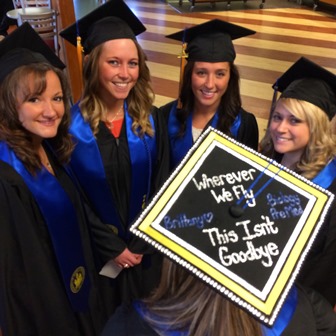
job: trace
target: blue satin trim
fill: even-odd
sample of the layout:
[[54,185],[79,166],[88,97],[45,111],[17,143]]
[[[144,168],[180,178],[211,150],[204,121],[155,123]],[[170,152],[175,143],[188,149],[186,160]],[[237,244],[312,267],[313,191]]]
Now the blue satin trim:
[[[129,212],[128,223],[131,223],[145,206],[149,197],[151,188],[152,174],[157,155],[156,142],[156,131],[153,137],[151,137],[146,134],[141,138],[132,131],[132,125],[133,121],[128,112],[126,103],[124,108],[125,112],[125,117],[126,127],[132,170],[132,177]],[[150,115],[149,119],[153,129],[155,130],[155,127],[153,117]]]
[[336,177],[336,158],[333,159],[333,160],[328,163],[325,167],[312,181],[316,184],[326,189],[331,185]]
[[[171,158],[172,168],[176,167],[180,163],[187,153],[193,144],[192,131],[192,114],[189,114],[186,123],[186,131],[182,137],[178,136],[180,128],[180,124],[178,120],[176,115],[177,109],[177,102],[178,101],[174,102],[170,111],[168,122],[168,131],[170,144],[171,154]],[[240,111],[230,129],[231,133],[234,138],[238,138],[238,133],[241,123],[241,111]],[[217,112],[210,121],[210,125],[215,128],[217,127],[219,117]]]
[[[72,203],[67,194],[61,186],[56,178],[44,168],[36,174],[38,176],[33,176],[28,172],[23,164],[5,142],[0,142],[0,158],[14,168],[21,176],[32,193],[46,223],[49,231],[55,253],[69,300],[72,306],[75,311],[86,311],[88,307],[90,284],[84,257],[82,244],[80,238],[81,236],[75,211]],[[73,277],[75,270],[79,267],[84,267],[84,279],[82,285],[77,293],[73,292],[71,285],[80,278],[74,279]]]
[[80,184],[91,203],[91,204],[101,220],[107,224],[111,224],[117,228],[119,237],[125,236],[125,231],[120,222],[120,218],[117,212],[114,199],[107,181],[103,164],[98,146],[89,124],[84,119],[80,111],[79,105],[77,104],[71,108],[72,118],[72,122],[70,128],[70,133],[75,137],[76,145],[71,158],[71,167],[75,174]]
[[286,299],[272,327],[270,328],[263,326],[263,328],[264,336],[280,336],[286,328],[290,322],[293,316],[296,309],[298,297],[297,290],[295,286],[293,286]]

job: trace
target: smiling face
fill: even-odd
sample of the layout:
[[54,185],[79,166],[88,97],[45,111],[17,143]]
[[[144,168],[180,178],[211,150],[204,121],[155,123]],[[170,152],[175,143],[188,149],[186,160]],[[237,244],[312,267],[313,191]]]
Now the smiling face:
[[133,88],[137,81],[139,76],[139,58],[136,46],[133,40],[129,39],[117,39],[108,41],[103,44],[102,51],[99,58],[99,71],[100,87],[99,94],[100,98],[108,104],[113,100],[113,101],[126,99],[131,89]]
[[46,87],[44,91],[38,94],[34,93],[34,76],[32,73],[28,78],[28,83],[31,93],[21,101],[19,100],[17,110],[19,119],[23,127],[32,134],[34,139],[37,142],[41,142],[42,139],[55,137],[65,111],[62,88],[60,80],[56,73],[52,71],[46,71]]
[[280,99],[277,104],[272,116],[269,127],[270,135],[273,142],[274,148],[277,152],[284,155],[284,158],[287,162],[289,157],[292,164],[293,164],[299,161],[309,141],[310,131],[307,121],[300,119],[292,114],[286,107]]
[[195,108],[200,110],[204,108],[211,109],[214,111],[216,111],[220,103],[221,98],[227,90],[230,78],[230,66],[229,62],[207,63],[209,62],[195,62],[194,67],[192,73],[192,90],[194,94],[195,98]]

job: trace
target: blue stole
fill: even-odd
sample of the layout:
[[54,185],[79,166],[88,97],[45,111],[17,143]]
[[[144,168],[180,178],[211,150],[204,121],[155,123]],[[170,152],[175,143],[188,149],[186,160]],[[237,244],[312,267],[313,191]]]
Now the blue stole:
[[23,164],[5,142],[0,142],[0,159],[12,166],[23,179],[26,184],[33,195],[36,202],[47,225],[56,257],[63,280],[67,295],[74,311],[86,311],[88,307],[89,294],[90,284],[85,262],[76,213],[72,203],[67,194],[54,176],[47,171],[44,167],[34,176],[29,173]]
[[[263,325],[262,328],[264,336],[280,336],[287,326],[292,318],[296,308],[297,304],[297,290],[295,286],[293,286],[286,299],[272,327],[270,328]],[[146,309],[145,305],[138,301],[134,301],[133,306],[137,312],[142,318],[146,315],[151,313]],[[187,336],[188,332],[183,331],[165,330],[165,328],[159,326],[161,332],[166,336]]]
[[272,327],[268,327],[264,326],[262,327],[264,334],[264,336],[280,336],[286,328],[290,322],[294,314],[297,304],[298,296],[296,286],[295,288],[295,284],[291,289],[274,323]]
[[327,164],[312,181],[316,184],[326,189],[330,186],[336,177],[336,158],[335,158]]
[[[75,138],[76,146],[71,159],[71,166],[77,177],[81,186],[101,220],[105,223],[113,225],[117,230],[118,235],[125,240],[129,234],[122,224],[111,189],[107,181],[104,167],[96,140],[89,125],[84,119],[82,115],[78,103],[72,107],[72,123],[70,128],[70,132]],[[129,208],[128,224],[132,222],[140,211],[149,197],[152,174],[157,155],[156,150],[156,136],[151,137],[146,135],[141,138],[134,133],[131,128],[133,119],[129,116],[126,101],[124,105],[127,136],[130,155],[130,159],[132,167],[131,196]],[[151,126],[155,129],[153,118],[150,115]]]
[[[168,131],[170,144],[171,162],[171,167],[173,168],[177,166],[182,160],[185,156],[193,144],[192,131],[192,114],[190,113],[187,118],[186,123],[186,128],[185,132],[183,136],[178,136],[180,129],[180,123],[177,118],[177,101],[175,101],[172,106],[169,116],[168,125]],[[241,122],[241,111],[240,111],[230,129],[231,133],[235,139],[237,137]],[[208,125],[216,128],[219,120],[217,111],[216,113]]]

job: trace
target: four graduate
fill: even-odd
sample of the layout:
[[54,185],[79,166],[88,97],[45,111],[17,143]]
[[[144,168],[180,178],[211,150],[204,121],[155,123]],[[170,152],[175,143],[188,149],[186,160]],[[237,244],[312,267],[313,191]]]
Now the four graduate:
[[[236,55],[232,40],[253,34],[252,30],[220,20],[213,20],[167,36],[187,44],[184,56],[179,95],[177,99],[159,108],[154,105],[154,95],[146,56],[136,37],[146,29],[122,0],[110,0],[62,31],[61,36],[76,46],[78,34],[83,45],[83,92],[80,100],[71,107],[68,86],[62,70],[65,66],[48,48],[27,23],[0,42],[0,205],[1,209],[0,262],[0,328],[4,335],[99,335],[108,319],[118,306],[148,297],[159,284],[162,265],[162,254],[132,234],[128,229],[209,125],[248,147],[258,150],[258,128],[255,116],[242,108],[239,84],[239,72],[234,62]],[[260,145],[261,152],[331,192],[336,192],[336,139],[330,123],[336,112],[336,83],[334,75],[307,59],[301,58],[273,85],[282,94],[274,104],[266,133]],[[336,290],[333,285],[336,272],[334,265],[336,254],[335,204],[333,204],[299,276],[301,283],[319,292],[334,306],[336,302]],[[252,321],[246,325],[261,331]],[[153,328],[156,323],[147,318]],[[180,273],[187,279],[191,276]]]

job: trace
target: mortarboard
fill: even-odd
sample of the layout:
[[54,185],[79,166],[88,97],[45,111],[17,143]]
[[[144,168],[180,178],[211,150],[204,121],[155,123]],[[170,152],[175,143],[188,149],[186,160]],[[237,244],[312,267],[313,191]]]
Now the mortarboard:
[[334,197],[330,192],[293,172],[276,162],[226,136],[210,126],[199,138],[182,161],[131,227],[131,232],[143,239],[174,261],[198,277],[229,300],[248,312],[261,322],[268,326],[277,325],[276,319],[289,293],[302,264],[319,231]]
[[186,54],[187,52],[187,59],[191,61],[214,62],[232,62],[236,56],[232,40],[254,34],[255,31],[224,21],[217,19],[215,19],[199,25],[194,26],[166,36],[166,37],[180,41],[183,43],[187,43]]
[[[180,75],[180,91],[182,86],[185,63],[186,58],[189,61],[212,62],[231,62],[235,60],[236,55],[232,40],[254,34],[255,31],[224,21],[217,19],[215,19],[180,31],[166,36],[168,38],[180,41],[182,42],[181,64]],[[181,103],[179,99],[178,106],[180,109]]]
[[121,0],[110,0],[100,6],[71,25],[60,32],[60,36],[67,40],[76,47],[77,43],[77,37],[80,37],[84,49],[84,53],[87,54],[91,52],[93,48],[104,42],[111,40],[124,38],[135,39],[135,36],[145,31],[145,27],[126,4]]
[[273,89],[282,93],[280,97],[285,98],[292,98],[309,102],[321,108],[328,116],[330,120],[333,118],[336,113],[336,75],[327,70],[315,63],[304,57],[301,57],[298,61],[293,64],[276,82],[273,86]]
[[0,84],[7,75],[17,68],[21,66],[39,62],[47,62],[58,68],[62,69],[66,68],[64,64],[43,40],[27,22],[16,29],[4,39],[0,42]]

